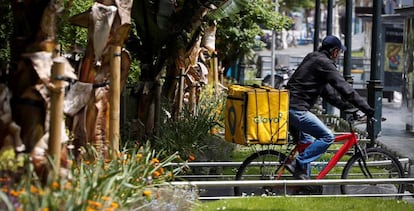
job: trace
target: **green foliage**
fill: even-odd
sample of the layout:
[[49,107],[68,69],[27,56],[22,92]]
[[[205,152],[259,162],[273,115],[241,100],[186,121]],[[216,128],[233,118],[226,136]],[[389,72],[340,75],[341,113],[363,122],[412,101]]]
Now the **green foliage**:
[[236,60],[249,53],[253,47],[259,45],[258,41],[254,38],[258,35],[263,35],[262,28],[267,29],[274,29],[278,31],[282,30],[284,28],[289,28],[293,21],[288,17],[275,12],[274,9],[274,4],[261,0],[251,2],[244,7],[237,15],[232,15],[218,20],[218,24],[216,38],[216,48],[218,49],[219,57],[224,62],[223,64],[227,70],[229,66],[233,65]]
[[[1,0],[0,1],[0,13],[2,14],[0,17],[0,68],[3,69],[5,64],[9,63],[10,57],[10,41],[9,41],[12,34],[13,29],[12,22],[12,18],[11,7],[9,1]],[[0,71],[0,72],[4,71],[2,70]]]
[[0,195],[0,209],[2,210],[13,205],[16,210],[120,210],[155,210],[151,208],[167,210],[169,206],[177,210],[188,210],[195,202],[196,194],[190,189],[169,186],[165,182],[170,180],[181,171],[182,167],[176,168],[166,165],[172,162],[180,162],[176,154],[161,157],[161,153],[156,153],[148,144],[143,146],[137,146],[133,149],[125,150],[112,160],[83,160],[73,164],[70,168],[67,176],[54,180],[50,179],[45,185],[40,184],[32,165],[27,165],[27,172],[32,172],[23,175],[19,184],[3,183],[8,178],[2,178],[1,184],[3,189]]
[[127,82],[127,84],[134,85],[138,83],[139,82],[140,70],[140,61],[135,58],[132,58],[131,60],[131,64],[130,71],[128,75]]
[[[313,0],[282,0],[278,2],[280,2],[281,10],[285,11],[303,9],[313,9],[315,6],[315,1]],[[323,2],[324,2],[324,0],[320,1]],[[325,1],[326,3],[326,0]]]
[[85,47],[87,43],[87,29],[72,25],[69,22],[69,17],[82,13],[86,11],[91,7],[94,2],[90,0],[86,1],[82,0],[74,0],[72,1],[66,1],[65,8],[63,12],[59,17],[57,21],[58,39],[59,44],[60,44],[64,51],[68,51],[73,50],[74,45],[81,47]]
[[252,0],[230,0],[226,2],[218,8],[209,13],[206,18],[210,20],[218,20],[227,17],[235,15],[242,10],[243,10],[243,8],[247,6],[247,4],[251,3],[254,1]]
[[15,149],[11,146],[5,146],[0,149],[0,171],[4,172],[6,171],[14,173],[18,171],[20,167],[21,168],[22,168],[24,164],[24,156],[20,155],[18,157],[15,153]]
[[252,210],[256,211],[279,210],[289,210],[312,211],[326,210],[347,211],[351,210],[356,211],[368,211],[372,210],[381,211],[386,211],[390,210],[397,211],[414,210],[414,204],[396,200],[389,200],[374,198],[352,198],[348,197],[344,198],[337,198],[333,197],[329,198],[323,197],[322,198],[308,197],[246,197],[248,198],[221,200],[203,203],[202,205],[197,207],[194,211],[217,211],[215,210],[244,211]]
[[[216,135],[223,125],[223,114],[224,96],[214,96],[210,93],[212,89],[206,89],[200,97],[200,101],[196,109],[197,111],[195,116],[187,107],[181,112],[181,116],[176,120],[167,117],[164,122],[161,123],[161,130],[160,134],[156,139],[153,144],[156,149],[163,149],[169,152],[177,152],[184,158],[188,157],[195,154],[200,155],[214,147],[218,144],[217,139],[222,140],[216,136]],[[215,144],[210,143],[215,141]]]

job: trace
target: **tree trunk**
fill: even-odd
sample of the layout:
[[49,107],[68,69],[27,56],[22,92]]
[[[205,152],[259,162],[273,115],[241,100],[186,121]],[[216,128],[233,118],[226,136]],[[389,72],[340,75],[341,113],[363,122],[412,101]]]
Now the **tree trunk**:
[[[91,13],[86,13],[79,15],[74,18],[74,24],[81,25],[75,22],[88,20],[88,44],[80,70],[79,77],[80,82],[91,83],[94,87],[88,104],[74,116],[74,122],[72,129],[75,139],[75,147],[78,148],[88,143],[94,146],[97,150],[100,156],[108,157],[109,141],[109,114],[110,110],[109,103],[109,92],[110,62],[113,57],[108,50],[110,46],[123,46],[124,42],[128,38],[130,26],[130,14],[132,3],[126,4],[118,4],[118,1],[113,1],[105,5],[97,2],[93,5]],[[121,91],[125,84],[131,63],[130,54],[125,50],[121,50]]]

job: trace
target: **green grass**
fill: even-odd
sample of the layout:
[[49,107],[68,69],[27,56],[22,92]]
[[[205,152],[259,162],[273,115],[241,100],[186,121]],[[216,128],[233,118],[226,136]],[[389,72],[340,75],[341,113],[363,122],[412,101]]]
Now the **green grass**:
[[249,198],[230,199],[204,202],[199,206],[192,210],[195,211],[215,211],[219,210],[234,211],[246,211],[250,210],[259,211],[288,211],[292,210],[299,211],[323,211],[327,210],[344,211],[369,211],[373,210],[378,211],[403,211],[414,210],[414,203],[409,203],[405,201],[379,199],[373,198],[324,198],[302,197],[298,198],[290,197],[269,198],[263,197],[247,197]]

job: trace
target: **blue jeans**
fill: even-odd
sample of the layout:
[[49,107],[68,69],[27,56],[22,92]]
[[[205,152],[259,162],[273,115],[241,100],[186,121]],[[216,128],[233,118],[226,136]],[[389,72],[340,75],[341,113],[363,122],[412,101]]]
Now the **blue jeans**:
[[311,162],[319,158],[328,148],[334,141],[335,137],[329,128],[314,114],[308,111],[302,111],[291,109],[289,109],[289,127],[296,129],[299,133],[299,143],[305,143],[312,142],[303,152],[299,154],[296,158],[297,163],[304,169],[310,170],[310,168],[307,168]]

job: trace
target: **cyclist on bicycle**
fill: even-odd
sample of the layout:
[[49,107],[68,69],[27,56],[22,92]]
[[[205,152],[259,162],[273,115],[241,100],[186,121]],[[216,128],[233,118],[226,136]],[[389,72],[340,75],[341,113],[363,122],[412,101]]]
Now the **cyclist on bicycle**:
[[312,142],[305,150],[296,157],[296,161],[288,166],[294,172],[294,176],[298,179],[307,179],[309,178],[306,170],[310,163],[320,157],[334,141],[334,135],[328,127],[314,114],[309,111],[321,96],[324,99],[341,110],[355,106],[363,112],[369,117],[373,117],[374,111],[343,77],[337,69],[336,63],[335,63],[341,52],[345,52],[346,48],[336,36],[328,36],[323,39],[321,47],[316,51],[308,54],[301,63],[289,80],[287,86],[290,93],[289,126],[292,130],[297,131],[299,142],[304,143]]

